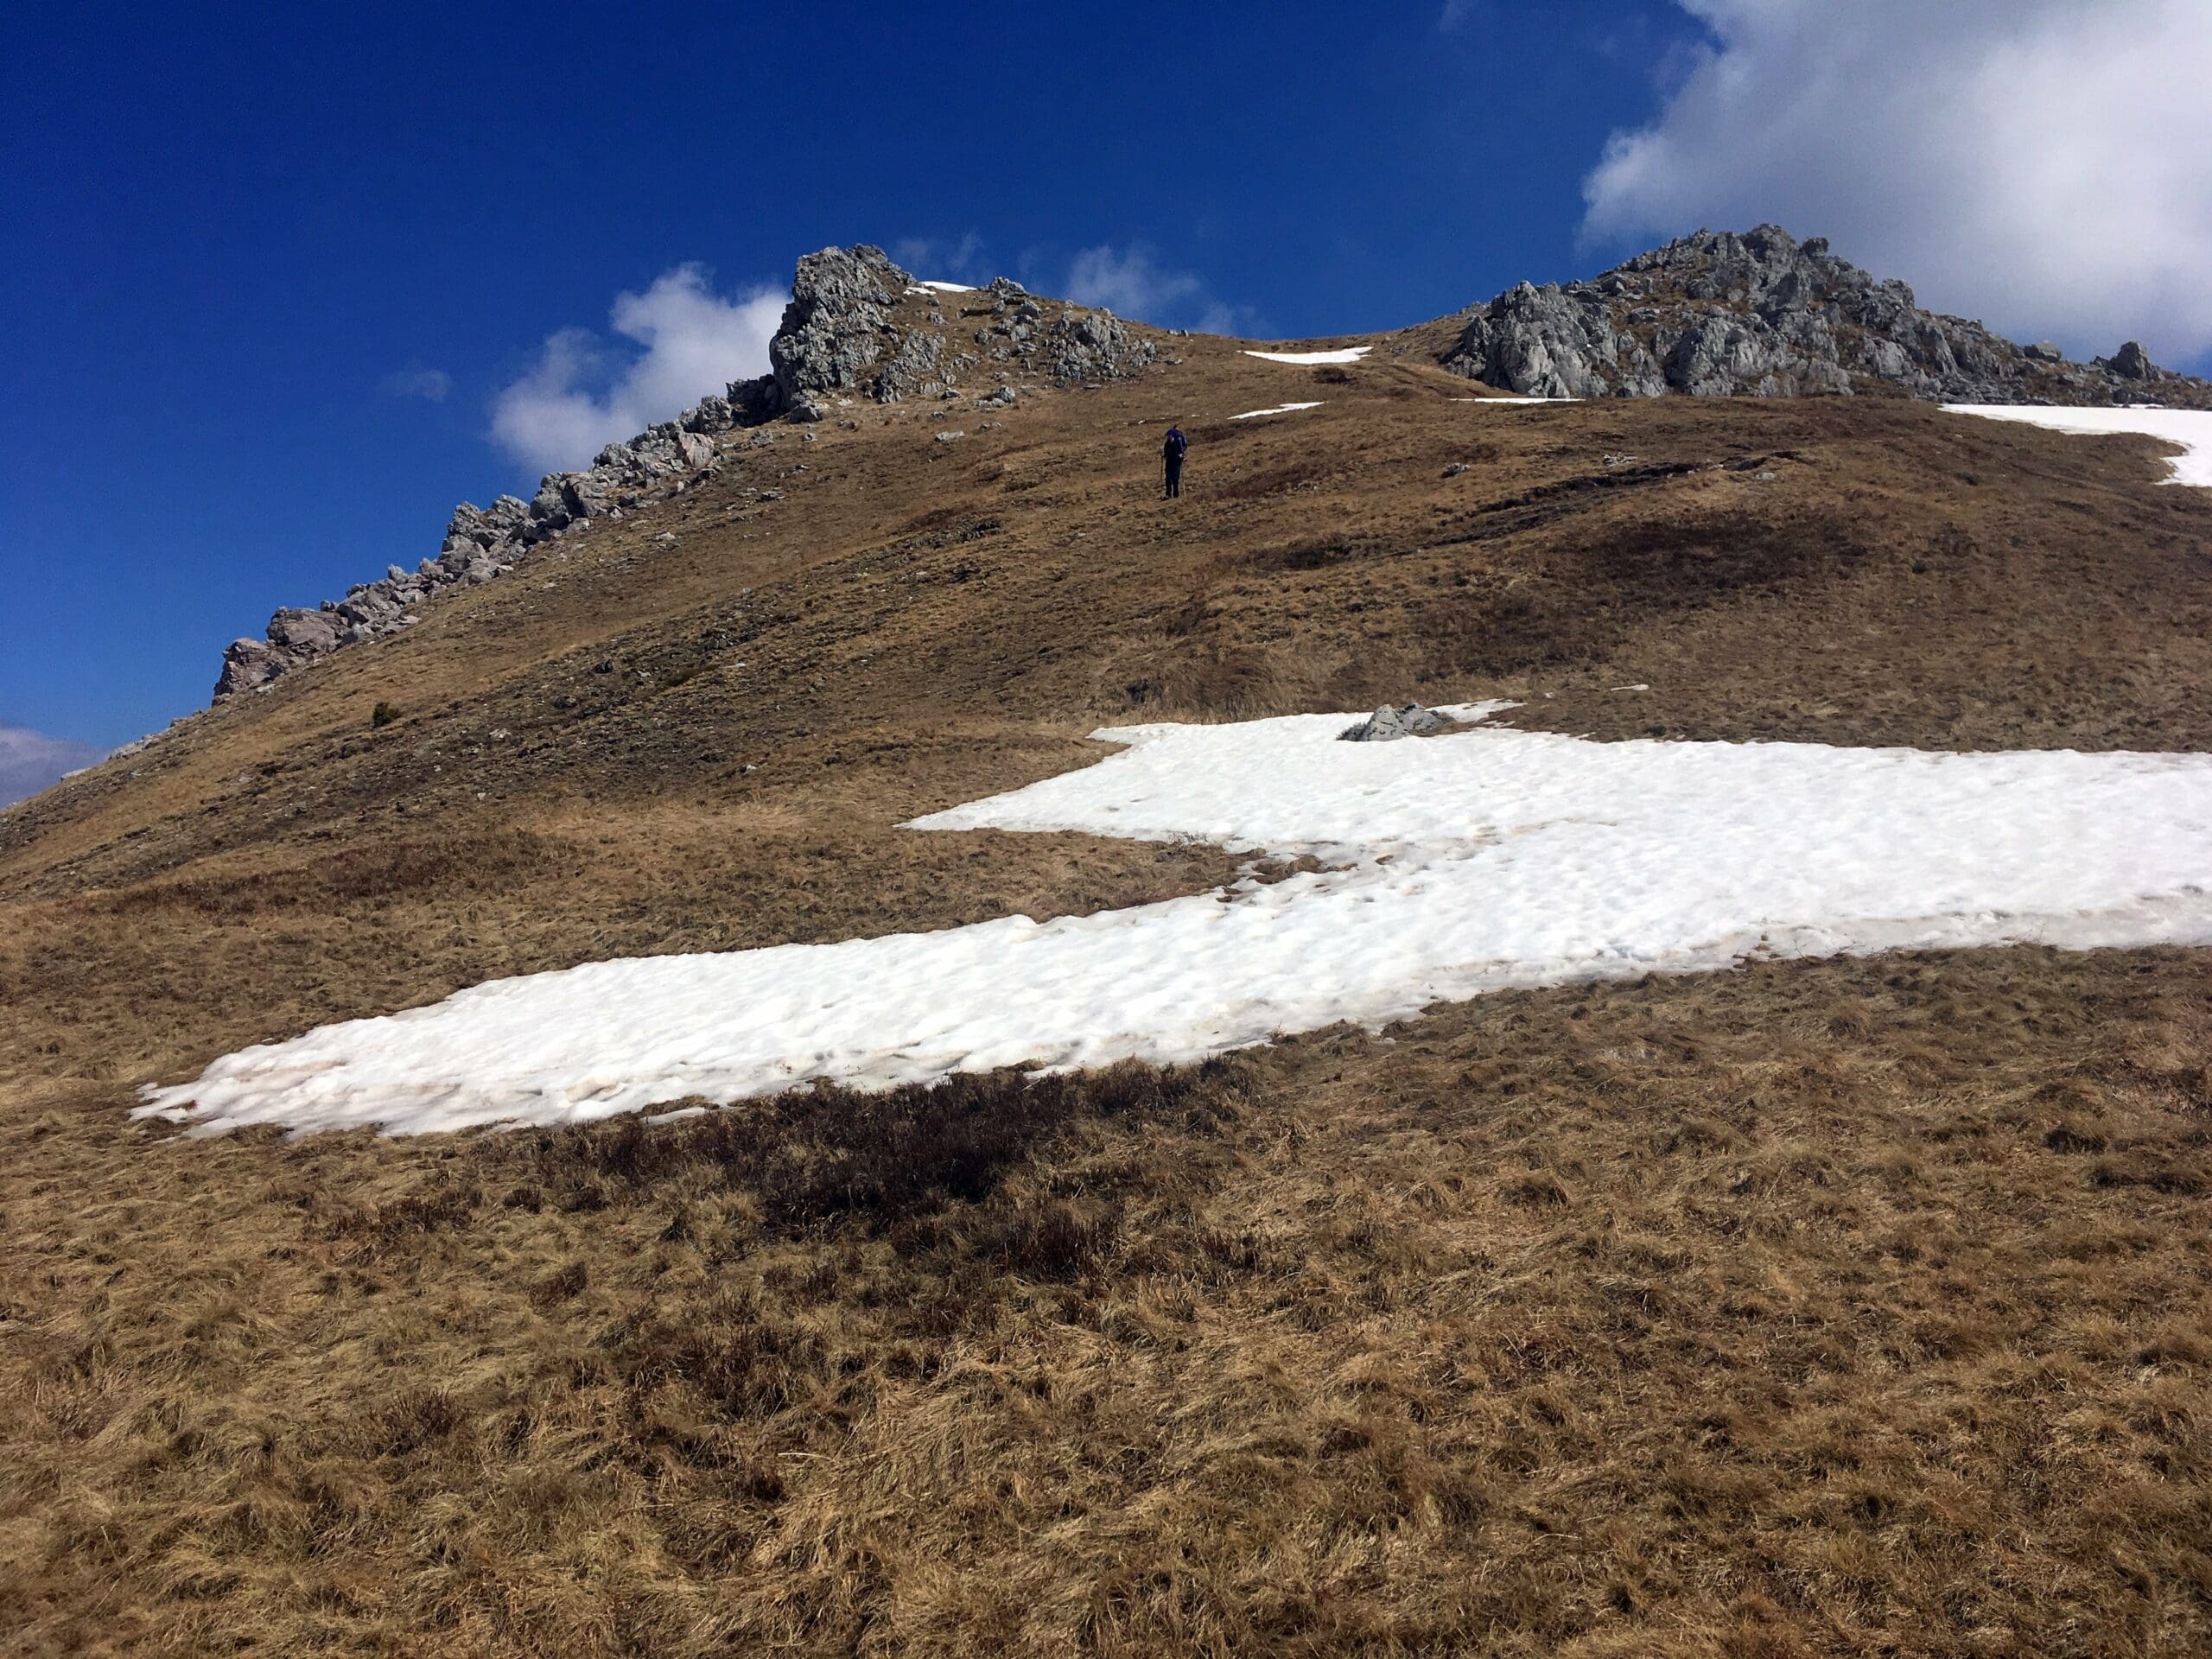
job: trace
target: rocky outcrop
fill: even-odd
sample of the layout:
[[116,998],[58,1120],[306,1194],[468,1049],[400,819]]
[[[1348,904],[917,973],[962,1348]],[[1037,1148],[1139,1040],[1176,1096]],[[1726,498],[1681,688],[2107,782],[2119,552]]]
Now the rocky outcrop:
[[715,466],[715,434],[737,424],[728,399],[712,397],[674,422],[658,424],[630,441],[607,445],[586,471],[547,474],[531,502],[504,495],[485,508],[464,501],[454,511],[437,557],[423,559],[412,571],[393,564],[381,579],[354,586],[342,600],[325,601],[318,609],[283,607],[273,615],[264,639],[242,638],[227,647],[213,696],[219,700],[257,689],[345,646],[397,632],[416,620],[420,605],[445,589],[488,582],[508,572],[537,545],[678,493]]
[[889,314],[914,280],[878,247],[861,245],[849,249],[825,249],[799,259],[791,296],[770,347],[772,413],[781,413],[826,394],[859,389],[873,379],[895,328]]
[[1801,243],[1770,224],[1743,234],[1702,232],[1637,257],[1587,282],[1537,287],[1524,283],[1473,310],[1442,365],[1454,372],[1522,394],[1551,397],[1759,396],[1847,395],[1876,384],[1925,397],[1960,402],[2088,404],[2212,401],[2212,385],[2156,368],[2135,341],[2091,364],[2068,363],[2049,342],[2022,347],[1973,322],[1920,309],[1904,283],[1877,280],[1832,252],[1823,238]]
[[980,293],[989,307],[988,318],[972,337],[987,361],[1013,366],[1064,385],[1095,385],[1140,374],[1151,365],[1156,354],[1153,341],[1134,332],[1111,312],[1043,302],[1008,278],[999,278]]
[[[1000,278],[983,289],[946,296],[922,288],[879,248],[823,249],[800,260],[791,302],[771,346],[772,374],[764,380],[731,386],[730,400],[764,416],[819,421],[841,397],[862,397],[879,403],[956,398],[976,376],[1033,376],[1067,385],[1101,383],[1141,373],[1154,361],[1154,346],[1109,312],[1039,300],[1012,279]],[[941,303],[985,320],[973,333],[974,352],[955,346]],[[901,319],[898,308],[908,297],[922,299],[930,308],[922,323]],[[985,396],[1013,402],[1003,385]]]
[[[716,468],[720,434],[770,421],[817,422],[856,397],[880,403],[959,398],[970,378],[984,380],[977,406],[1000,409],[1018,400],[1013,379],[1032,378],[1086,385],[1141,372],[1153,361],[1153,344],[1106,312],[1039,302],[1008,279],[956,296],[925,289],[878,247],[827,248],[798,260],[791,300],[769,347],[771,373],[705,398],[676,419],[604,448],[587,470],[547,474],[530,500],[504,495],[483,509],[466,501],[454,510],[438,556],[407,571],[397,566],[315,609],[279,609],[262,639],[238,639],[226,651],[214,695],[219,700],[262,687],[346,645],[395,632],[416,621],[420,606],[442,591],[502,576],[542,543],[588,530],[679,492]],[[941,306],[958,297],[969,315],[984,317],[974,352],[955,346]]]

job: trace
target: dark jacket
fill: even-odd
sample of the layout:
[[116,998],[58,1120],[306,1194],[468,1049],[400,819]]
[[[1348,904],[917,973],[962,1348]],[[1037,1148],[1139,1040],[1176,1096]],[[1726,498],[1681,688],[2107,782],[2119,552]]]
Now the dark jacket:
[[1172,465],[1180,463],[1187,452],[1188,445],[1187,440],[1179,429],[1171,428],[1166,436],[1161,452],[1164,461]]

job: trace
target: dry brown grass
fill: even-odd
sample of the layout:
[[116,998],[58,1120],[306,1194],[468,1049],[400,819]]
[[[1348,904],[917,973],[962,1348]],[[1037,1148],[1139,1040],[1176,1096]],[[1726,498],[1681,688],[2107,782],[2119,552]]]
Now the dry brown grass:
[[0,1611],[31,1648],[401,1647],[410,1651],[1387,1652],[2190,1654],[2211,1637],[2211,1155],[2201,977],[2183,955],[2015,952],[1756,968],[1733,976],[1494,997],[1373,1039],[1325,1034],[1183,1073],[973,1079],[876,1100],[816,1094],[677,1124],[395,1142],[358,1137],[150,1144],[103,1102],[11,1123]]
[[[982,1078],[873,1100],[824,1092],[674,1124],[431,1140],[182,1141],[125,1119],[130,1089],[247,1042],[433,999],[469,982],[615,954],[744,946],[1116,906],[1205,887],[1231,862],[1210,849],[1045,836],[912,835],[899,821],[1090,760],[1090,724],[1511,694],[1562,730],[1990,747],[2212,747],[2212,506],[2153,486],[2152,447],[1974,424],[1899,402],[1484,408],[1410,359],[1312,377],[1186,340],[1184,365],[1135,387],[1037,398],[945,447],[915,409],[734,455],[719,483],[437,607],[405,638],[341,658],[0,821],[0,1643],[39,1651],[1443,1653],[2185,1655],[2212,1644],[2207,1378],[2212,1109],[2201,956],[2024,951],[1756,967],[1738,974],[1491,997],[1371,1038],[1329,1033],[1182,1073]],[[1169,416],[1198,435],[1183,502],[1153,499],[1153,447]],[[1226,416],[1306,394],[1322,409],[1265,423]]]

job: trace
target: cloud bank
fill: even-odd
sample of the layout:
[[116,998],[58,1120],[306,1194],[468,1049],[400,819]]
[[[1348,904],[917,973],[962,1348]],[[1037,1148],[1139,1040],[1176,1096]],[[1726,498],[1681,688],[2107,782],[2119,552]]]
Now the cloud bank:
[[539,472],[581,468],[607,442],[629,437],[737,379],[759,376],[768,369],[767,348],[786,299],[782,291],[762,288],[728,299],[714,293],[703,266],[688,262],[661,275],[642,293],[624,292],[616,298],[609,315],[612,330],[639,350],[610,346],[585,328],[564,328],[546,340],[532,367],[495,397],[491,435],[505,452]]
[[85,744],[54,738],[25,728],[0,724],[0,807],[36,793],[59,780],[67,772],[92,765],[105,755],[105,751]]
[[1676,0],[1711,31],[1651,125],[1614,134],[1585,185],[1585,239],[1605,243],[1777,220],[1800,236],[1826,235],[1853,262],[1912,283],[1923,302],[2026,339],[2053,337],[2082,355],[2138,337],[2164,361],[2212,349],[2212,3],[2181,0]]

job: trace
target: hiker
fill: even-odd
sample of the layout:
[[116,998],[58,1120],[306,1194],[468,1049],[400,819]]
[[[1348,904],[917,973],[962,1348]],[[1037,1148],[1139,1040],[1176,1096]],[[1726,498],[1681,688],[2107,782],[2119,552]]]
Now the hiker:
[[1164,473],[1164,498],[1178,498],[1180,493],[1180,475],[1189,442],[1178,427],[1171,426],[1164,441],[1161,452]]

